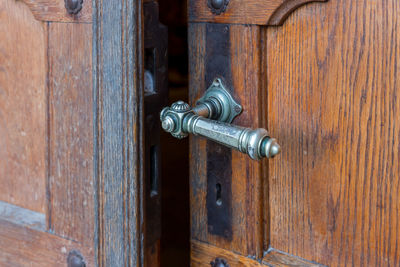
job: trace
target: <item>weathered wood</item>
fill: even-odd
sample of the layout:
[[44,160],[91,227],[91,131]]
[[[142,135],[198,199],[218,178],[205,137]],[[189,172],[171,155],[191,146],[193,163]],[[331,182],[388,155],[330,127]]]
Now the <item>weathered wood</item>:
[[264,51],[267,68],[268,92],[268,128],[282,146],[282,154],[270,163],[271,245],[284,251],[331,266],[398,266],[400,258],[400,168],[400,99],[399,95],[400,59],[400,2],[395,0],[377,2],[366,0],[353,1],[331,0],[327,4],[309,5],[292,15],[282,27],[264,29],[268,50]]
[[49,64],[49,142],[48,146],[49,150],[49,178],[48,191],[49,205],[47,214],[49,230],[60,236],[67,237],[86,244],[93,244],[94,214],[94,193],[93,156],[93,102],[92,79],[92,25],[88,24],[56,23],[50,23],[49,28],[48,60]]
[[209,267],[211,262],[215,261],[216,258],[224,259],[230,267],[264,267],[262,266],[275,267],[321,267],[323,266],[291,255],[289,255],[273,249],[270,249],[262,260],[256,260],[252,258],[243,256],[229,250],[227,250],[205,243],[193,240],[191,241],[191,251],[192,267]]
[[141,266],[144,256],[142,239],[143,215],[143,145],[143,56],[142,1],[96,1],[94,15],[94,79],[95,99],[94,103],[95,139],[95,172],[97,193],[96,198],[96,231],[95,242],[98,246],[96,252],[98,266]]
[[195,0],[190,0],[188,9],[190,22],[211,22],[222,23],[245,24],[268,25],[281,25],[291,12],[303,5],[313,2],[322,2],[327,0],[253,0],[249,1],[237,0],[230,0],[225,12],[218,15],[214,14],[208,6],[207,3],[208,0],[201,1]]
[[94,253],[92,248],[90,247],[83,246],[77,242],[69,240],[44,232],[32,229],[4,220],[0,217],[0,266],[29,266],[36,267],[66,266],[68,253],[72,250],[78,250],[83,255],[87,266],[94,266]]
[[26,5],[20,2],[12,0],[1,0],[0,6],[0,82],[0,200],[5,201],[24,208],[44,213],[46,209],[45,203],[46,199],[45,191],[46,177],[46,51],[46,26],[34,18]]
[[[211,83],[215,76],[223,78],[228,87],[232,91],[234,98],[242,104],[244,111],[233,123],[238,125],[255,128],[264,126],[263,117],[260,111],[261,78],[260,53],[258,47],[260,43],[260,29],[256,26],[232,25],[221,25],[197,23],[190,23],[189,28],[189,44],[190,52],[189,56],[190,68],[190,99],[193,104],[198,99]],[[247,255],[262,257],[263,251],[263,231],[262,224],[264,212],[262,208],[264,185],[261,170],[261,163],[252,160],[247,156],[236,151],[227,151],[232,154],[231,159],[231,190],[225,190],[231,194],[232,208],[231,220],[232,224],[232,235],[228,238],[214,233],[207,228],[207,207],[206,200],[208,192],[207,163],[206,142],[203,138],[192,137],[190,154],[191,162],[191,206],[192,238]],[[217,64],[215,58],[228,56],[230,65],[217,66],[214,70],[214,75],[205,72],[209,63]],[[225,45],[226,40],[219,42],[213,37],[213,31],[228,31],[229,46]],[[212,42],[216,46],[221,45],[229,51],[220,55],[221,49],[207,50],[207,42]],[[232,75],[226,75],[228,68]],[[215,190],[215,183],[209,189]],[[227,164],[219,168],[229,168]]]
[[30,9],[33,14],[37,20],[43,21],[60,22],[92,22],[92,1],[88,0],[83,0],[83,5],[81,10],[78,14],[74,15],[69,14],[66,9],[64,0],[22,0]]
[[28,227],[37,230],[42,231],[46,231],[46,218],[45,214],[33,211],[26,209],[4,202],[0,201],[0,218],[18,225]]

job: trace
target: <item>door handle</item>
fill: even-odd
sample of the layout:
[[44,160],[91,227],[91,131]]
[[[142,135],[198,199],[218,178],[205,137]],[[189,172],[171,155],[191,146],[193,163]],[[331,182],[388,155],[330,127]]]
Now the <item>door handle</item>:
[[263,129],[254,129],[246,128],[230,124],[235,117],[241,113],[242,107],[236,102],[225,88],[221,80],[217,78],[198,101],[193,109],[186,103],[182,101],[175,102],[169,107],[165,107],[161,112],[160,117],[162,124],[162,128],[173,136],[180,139],[187,137],[189,133],[201,136],[249,155],[253,159],[258,160],[265,157],[272,158],[279,154],[281,149],[275,138],[271,138],[267,130]]

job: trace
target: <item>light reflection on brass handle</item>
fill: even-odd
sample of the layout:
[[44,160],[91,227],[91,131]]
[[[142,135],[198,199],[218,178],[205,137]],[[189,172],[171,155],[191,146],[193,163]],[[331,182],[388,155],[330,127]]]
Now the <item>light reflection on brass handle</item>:
[[171,106],[163,109],[160,116],[162,124],[162,128],[166,131],[169,132],[175,137],[180,139],[188,136],[189,133],[205,137],[219,143],[247,154],[253,159],[258,160],[265,157],[272,158],[280,153],[281,148],[275,139],[270,137],[266,129],[251,129],[233,125],[229,123],[241,112],[242,108],[231,96],[228,91],[224,88],[220,79],[216,79],[211,86],[193,109],[186,103],[182,101],[178,101]]

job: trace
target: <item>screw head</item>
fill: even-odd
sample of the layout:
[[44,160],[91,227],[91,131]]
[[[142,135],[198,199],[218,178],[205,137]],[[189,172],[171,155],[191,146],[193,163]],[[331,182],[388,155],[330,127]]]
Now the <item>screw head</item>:
[[214,261],[210,262],[211,267],[229,267],[229,266],[226,260],[225,260],[221,258],[216,258]]
[[222,8],[224,4],[224,0],[212,0],[211,3],[211,4],[213,8],[218,9]]
[[86,267],[86,264],[83,257],[80,252],[76,250],[73,250],[69,252],[67,259],[67,266],[70,267]]
[[208,6],[211,10],[211,12],[217,15],[219,15],[224,12],[225,12],[226,9],[228,4],[229,4],[229,0],[208,0]]
[[83,0],[65,0],[65,7],[68,13],[71,14],[75,15],[77,14],[81,11],[83,3]]

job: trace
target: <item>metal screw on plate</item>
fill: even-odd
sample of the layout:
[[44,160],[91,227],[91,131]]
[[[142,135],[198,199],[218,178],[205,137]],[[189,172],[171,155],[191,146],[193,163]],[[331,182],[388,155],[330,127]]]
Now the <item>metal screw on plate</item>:
[[208,6],[214,14],[219,15],[224,12],[225,12],[228,5],[229,4],[229,0],[208,0]]
[[67,266],[70,267],[86,267],[86,264],[83,257],[80,252],[76,250],[73,250],[69,252],[67,259]]
[[83,3],[83,0],[64,0],[65,2],[65,7],[68,13],[74,15],[78,14],[81,11]]
[[211,267],[229,267],[229,266],[226,260],[220,258],[216,258],[214,261],[210,262]]

